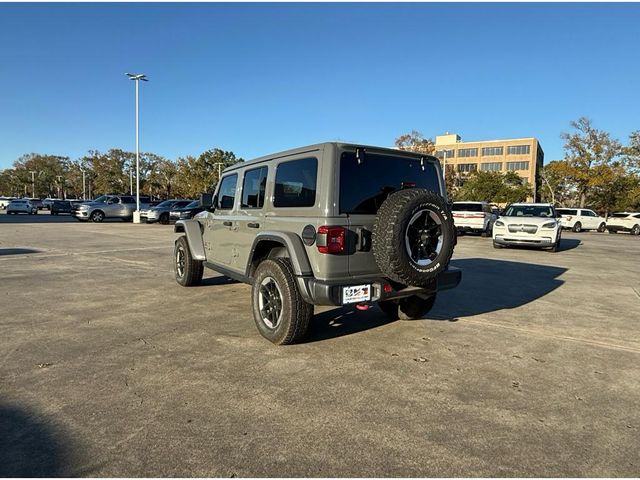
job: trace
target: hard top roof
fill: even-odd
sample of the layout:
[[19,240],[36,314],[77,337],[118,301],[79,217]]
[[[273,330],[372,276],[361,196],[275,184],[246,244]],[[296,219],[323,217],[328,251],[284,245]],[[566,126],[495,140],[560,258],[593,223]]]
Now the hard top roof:
[[241,168],[266,161],[304,153],[309,153],[318,151],[328,146],[333,146],[337,148],[348,149],[362,148],[366,150],[373,151],[379,153],[385,153],[394,155],[409,156],[415,158],[426,157],[432,160],[437,161],[436,157],[406,150],[401,150],[393,148],[375,146],[351,143],[335,142],[325,142],[314,144],[271,154],[235,164],[224,169],[223,173],[229,172]]

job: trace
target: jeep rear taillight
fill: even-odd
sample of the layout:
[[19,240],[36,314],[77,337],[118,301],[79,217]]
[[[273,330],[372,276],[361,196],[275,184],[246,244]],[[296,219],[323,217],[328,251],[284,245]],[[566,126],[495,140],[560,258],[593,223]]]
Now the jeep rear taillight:
[[346,232],[344,228],[339,226],[320,226],[317,231],[319,238],[317,238],[317,245],[319,253],[328,254],[333,254],[342,253],[345,249],[345,242]]

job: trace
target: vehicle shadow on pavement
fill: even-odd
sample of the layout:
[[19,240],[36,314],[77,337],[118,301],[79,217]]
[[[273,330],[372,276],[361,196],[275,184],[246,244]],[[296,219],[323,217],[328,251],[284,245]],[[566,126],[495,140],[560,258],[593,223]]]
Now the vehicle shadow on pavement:
[[380,310],[375,306],[366,311],[357,311],[354,306],[345,306],[326,311],[317,314],[312,318],[308,337],[304,343],[310,343],[357,333],[379,327],[393,322]]
[[63,440],[43,419],[29,414],[16,406],[0,406],[0,477],[53,477],[68,476],[66,466],[66,450],[63,446]]
[[222,275],[217,275],[219,276],[215,276],[207,278],[203,278],[197,286],[217,286],[235,284],[241,283],[236,280]]
[[575,248],[582,244],[582,241],[578,239],[574,239],[562,238],[558,249],[558,253],[559,252],[570,250]]
[[77,223],[78,221],[75,217],[68,215],[51,215],[47,213],[41,213],[43,214],[27,215],[22,214],[18,215],[14,215],[0,214],[0,224],[21,224],[34,223],[38,224],[53,223]]
[[37,250],[28,248],[0,248],[0,256],[17,255],[21,255],[35,253],[39,253],[40,251],[41,250]]
[[558,278],[569,269],[561,267],[483,258],[468,258],[451,261],[451,265],[462,269],[462,281],[457,288],[440,293],[432,311],[427,315],[426,319],[455,319],[462,316],[471,316],[520,307],[543,297],[561,286],[565,282]]
[[[466,259],[452,260],[451,265],[462,269],[462,280],[459,286],[451,290],[440,292],[433,308],[422,320],[457,322],[459,317],[473,316],[501,310],[517,308],[541,298],[562,285],[564,281],[557,278],[569,269],[560,267],[482,258],[470,258]],[[356,310],[352,305],[326,311],[315,315],[312,321],[308,342],[320,341],[356,333],[386,325],[392,322],[379,308],[374,307],[362,312]]]
[[[577,239],[562,238],[558,250],[560,252],[571,250],[576,248],[582,244],[582,240]],[[506,247],[501,247],[504,248],[512,249],[516,250],[520,249],[521,250],[540,251],[539,247],[532,247],[524,245],[513,245]]]

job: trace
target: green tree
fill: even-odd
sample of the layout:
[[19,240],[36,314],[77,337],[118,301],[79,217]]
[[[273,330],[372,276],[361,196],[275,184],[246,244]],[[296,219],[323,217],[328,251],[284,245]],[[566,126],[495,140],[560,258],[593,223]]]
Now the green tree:
[[157,157],[152,160],[150,171],[148,173],[145,184],[147,193],[155,197],[172,198],[174,192],[173,188],[177,177],[178,169],[176,163],[161,157]]
[[540,173],[540,183],[539,192],[542,201],[553,203],[558,206],[570,207],[577,203],[577,189],[571,174],[572,169],[566,160],[556,160],[545,165]]
[[589,205],[593,208],[603,213],[607,216],[614,211],[633,209],[637,207],[638,199],[638,193],[640,190],[640,178],[636,175],[625,170],[624,165],[620,162],[613,162],[613,164],[598,167],[598,173],[601,177],[602,181],[591,189],[589,197]]
[[455,201],[486,201],[492,203],[510,203],[520,201],[524,201],[533,194],[530,186],[525,183],[523,179],[513,172],[508,172],[504,173],[492,171],[475,171],[465,178],[461,187],[455,192]]
[[580,208],[585,207],[588,195],[591,189],[601,187],[606,180],[600,176],[601,167],[607,167],[621,152],[621,144],[616,140],[611,138],[607,132],[594,128],[588,118],[582,117],[576,121],[572,121],[571,125],[576,131],[572,133],[562,133],[561,138],[565,140],[565,159],[567,163],[567,175],[576,185]]
[[105,153],[97,151],[90,151],[89,154],[81,159],[81,163],[86,166],[90,173],[88,176],[91,183],[93,196],[112,193],[117,194],[129,193],[129,178],[128,169],[132,161],[135,166],[135,154],[118,149],[111,149]]
[[397,149],[411,151],[421,153],[428,155],[433,155],[435,151],[435,146],[432,140],[424,137],[420,132],[414,130],[409,133],[401,135],[395,139],[395,145]]
[[30,153],[22,156],[14,162],[13,168],[15,176],[19,179],[22,184],[27,185],[28,195],[35,195],[35,197],[54,197],[58,194],[59,188],[62,192],[64,172],[64,163],[68,161],[68,157]]
[[192,198],[197,198],[202,192],[211,192],[215,187],[219,179],[219,173],[225,168],[243,160],[238,158],[231,152],[215,148],[204,152],[197,157],[189,156],[177,159],[177,173],[175,177],[176,192],[181,196]]

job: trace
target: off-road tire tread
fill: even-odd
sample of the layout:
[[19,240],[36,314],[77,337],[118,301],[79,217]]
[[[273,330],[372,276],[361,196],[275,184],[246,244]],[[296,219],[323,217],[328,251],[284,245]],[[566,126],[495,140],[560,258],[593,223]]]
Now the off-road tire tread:
[[[203,276],[204,268],[203,262],[198,260],[193,259],[186,236],[182,235],[176,241],[176,245],[174,249],[174,270],[177,282],[181,285],[187,287],[198,285],[200,284]],[[185,275],[180,280],[175,269],[175,253],[179,243],[184,248],[186,257],[185,260]]]
[[[301,342],[306,336],[313,313],[313,305],[306,302],[298,289],[290,258],[269,258],[262,261],[256,268],[252,293],[252,309],[255,321],[261,334],[271,342],[278,345],[287,345]],[[266,336],[262,327],[262,321],[256,313],[257,309],[255,290],[263,271],[278,281],[281,289],[283,305],[288,304],[289,316],[283,315],[282,321],[274,336]],[[283,328],[283,332],[278,332],[279,328]]]
[[[443,198],[433,191],[417,188],[397,191],[387,197],[379,209],[376,218],[373,229],[372,248],[377,265],[383,273],[393,280],[407,285],[426,286],[429,280],[446,268],[452,255],[455,244],[455,228],[451,213]],[[409,205],[422,201],[442,206],[448,217],[442,219],[443,246],[440,255],[440,267],[429,274],[416,271],[409,266],[404,244],[404,223],[401,215]],[[402,256],[398,254],[400,247],[403,251]]]

